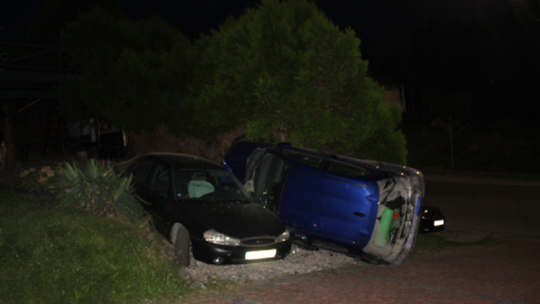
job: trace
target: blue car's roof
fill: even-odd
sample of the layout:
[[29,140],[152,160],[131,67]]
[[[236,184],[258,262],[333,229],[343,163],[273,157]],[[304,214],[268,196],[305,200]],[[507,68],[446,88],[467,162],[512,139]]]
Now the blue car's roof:
[[269,144],[244,141],[240,141],[233,144],[229,149],[224,158],[224,165],[236,175],[240,180],[244,181],[245,179],[247,161],[252,152],[258,148],[267,149],[272,153],[286,159],[289,164],[293,166],[301,167],[306,170],[321,172],[337,177],[353,180],[375,180],[389,175],[372,163],[356,159],[334,155],[319,151],[301,148],[293,147],[289,144],[283,143],[273,146]]
[[368,163],[364,163],[359,159],[352,163],[351,159],[319,151],[312,150],[288,146],[271,148],[272,153],[279,155],[283,158],[287,159],[290,165],[295,166],[301,166],[307,169],[316,170],[332,176],[348,179],[352,181],[365,180],[376,180],[387,176],[387,173]]

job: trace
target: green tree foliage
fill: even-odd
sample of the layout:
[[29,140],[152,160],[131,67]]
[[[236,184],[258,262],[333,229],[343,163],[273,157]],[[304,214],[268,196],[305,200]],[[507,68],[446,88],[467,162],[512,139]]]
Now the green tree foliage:
[[59,35],[66,23],[75,21],[80,14],[96,7],[100,7],[106,10],[110,13],[118,17],[124,16],[123,14],[119,0],[80,0],[76,1],[68,0],[44,0],[42,9],[34,20],[28,32],[27,37],[28,42],[35,44],[54,45],[58,44]]
[[540,19],[540,0],[525,0],[525,2],[528,7],[531,11],[536,19]]
[[[5,52],[3,52],[1,45],[0,48],[0,68],[3,68],[4,65],[7,60],[7,56]],[[2,35],[2,27],[0,27],[0,38]]]
[[183,106],[182,100],[186,93],[191,71],[190,55],[191,43],[189,39],[156,16],[148,20],[134,22],[116,17],[105,10],[97,8],[81,16],[76,22],[68,24],[61,37],[61,43],[74,57],[76,65],[82,70],[78,80],[61,86],[59,92],[59,107],[62,113],[71,118],[81,118],[86,113],[102,117],[107,121],[131,131],[151,131],[161,123],[179,124],[189,112]]
[[395,129],[400,120],[401,109],[384,103],[384,90],[367,75],[368,62],[361,59],[360,42],[351,29],[343,31],[333,24],[310,2],[303,0],[265,0],[255,9],[250,9],[237,19],[231,18],[209,37],[203,37],[196,44],[200,58],[195,74],[190,99],[194,105],[195,126],[206,126],[202,128],[191,128],[192,132],[203,135],[230,130],[233,126],[244,123],[247,128],[247,137],[275,141],[277,134],[286,134],[294,145],[322,149],[329,149],[339,153],[394,162],[404,164],[406,160],[405,140],[403,134]]

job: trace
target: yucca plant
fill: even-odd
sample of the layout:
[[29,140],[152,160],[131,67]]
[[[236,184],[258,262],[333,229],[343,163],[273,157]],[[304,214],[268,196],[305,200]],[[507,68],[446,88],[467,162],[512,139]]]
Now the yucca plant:
[[82,171],[74,162],[71,166],[67,161],[56,168],[56,175],[54,181],[55,198],[62,205],[78,210],[88,211],[97,214],[114,217],[124,220],[130,221],[134,221],[141,218],[144,214],[144,210],[141,206],[142,199],[136,194],[132,182],[132,176],[126,177],[115,173],[112,168],[92,159],[88,164],[86,170]]

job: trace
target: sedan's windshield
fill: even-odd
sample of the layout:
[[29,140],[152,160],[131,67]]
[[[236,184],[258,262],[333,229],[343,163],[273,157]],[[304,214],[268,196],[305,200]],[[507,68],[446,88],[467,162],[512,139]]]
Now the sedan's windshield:
[[223,170],[190,169],[182,168],[175,168],[174,173],[175,192],[178,199],[198,199],[206,201],[232,201],[245,202],[250,200],[249,196],[236,178],[230,171]]

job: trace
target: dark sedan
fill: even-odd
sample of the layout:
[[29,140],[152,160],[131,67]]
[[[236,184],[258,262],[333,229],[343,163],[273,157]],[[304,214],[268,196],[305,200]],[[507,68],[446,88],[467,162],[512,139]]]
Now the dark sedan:
[[144,206],[152,214],[155,227],[167,236],[175,248],[175,254],[181,265],[190,265],[190,246],[194,258],[203,262],[215,264],[244,263],[285,258],[290,251],[291,241],[287,228],[277,216],[253,201],[233,174],[218,164],[202,158],[188,155],[171,153],[150,153],[118,164],[114,167],[117,172],[133,175],[136,187],[140,196],[150,204]]

